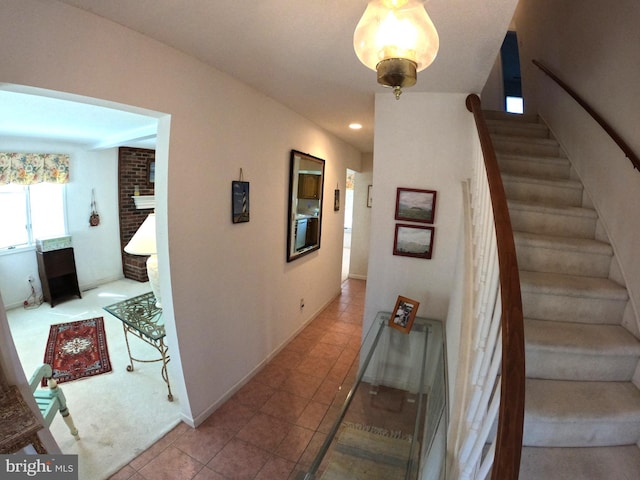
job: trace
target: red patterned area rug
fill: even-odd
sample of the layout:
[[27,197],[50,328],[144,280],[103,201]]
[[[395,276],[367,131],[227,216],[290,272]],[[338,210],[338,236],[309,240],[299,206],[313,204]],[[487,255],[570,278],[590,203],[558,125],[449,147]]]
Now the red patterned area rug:
[[[106,336],[102,317],[66,323],[51,325],[44,358],[44,362],[52,366],[53,378],[59,383],[66,382],[110,372],[112,369],[108,353]],[[42,384],[46,387],[46,378]]]

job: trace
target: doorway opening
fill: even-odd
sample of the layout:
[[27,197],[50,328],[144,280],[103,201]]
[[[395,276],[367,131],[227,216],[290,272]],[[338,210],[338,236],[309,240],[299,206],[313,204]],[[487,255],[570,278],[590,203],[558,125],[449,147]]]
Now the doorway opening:
[[355,171],[347,169],[345,186],[345,205],[344,228],[343,253],[342,262],[342,274],[341,279],[343,283],[349,276],[351,249],[351,238],[352,234],[353,212],[354,194],[355,184]]
[[[118,147],[125,144],[157,149],[156,160],[162,164],[154,173],[167,176],[169,116],[162,113],[75,95],[5,84],[0,91],[3,100],[0,110],[15,119],[11,126],[24,125],[24,131],[0,131],[0,148],[10,152],[48,150],[72,155],[73,178],[65,187],[69,233],[73,238],[76,265],[84,276],[82,299],[70,299],[52,308],[47,303],[33,308],[23,308],[21,288],[39,276],[34,248],[15,249],[0,255],[0,271],[12,271],[11,279],[19,278],[25,281],[9,283],[0,278],[3,294],[0,304],[0,349],[3,353],[4,366],[15,372],[21,369],[27,380],[42,361],[51,324],[103,317],[112,372],[62,384],[71,414],[82,439],[79,443],[70,435],[60,416],[55,417],[49,430],[63,453],[79,455],[79,464],[87,478],[95,478],[131,459],[139,448],[150,445],[180,422],[181,403],[167,401],[166,386],[156,363],[129,373],[126,369],[127,347],[121,322],[109,316],[102,307],[144,292],[148,284],[120,278],[114,265],[120,257],[117,195]],[[97,193],[98,205],[102,214],[100,225],[94,228],[89,225],[86,210],[94,186]],[[140,358],[154,358],[155,351],[141,341],[131,345],[135,355],[140,351]],[[93,135],[88,139],[74,130],[74,124],[86,131],[92,126],[101,131],[102,141],[94,141]],[[157,136],[156,146],[141,143]],[[156,190],[156,195],[166,199],[166,191]],[[179,369],[173,369],[171,375],[180,374]],[[118,124],[120,132],[110,131]],[[166,181],[161,181],[161,188],[166,189]],[[9,94],[18,94],[9,102]]]

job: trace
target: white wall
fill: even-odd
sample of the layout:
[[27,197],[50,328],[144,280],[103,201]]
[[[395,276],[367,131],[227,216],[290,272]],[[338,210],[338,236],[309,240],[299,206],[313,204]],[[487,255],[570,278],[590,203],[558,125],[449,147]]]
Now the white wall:
[[[452,289],[458,240],[461,233],[462,199],[460,182],[470,176],[471,160],[473,153],[473,117],[465,108],[465,94],[414,93],[407,90],[398,101],[389,92],[376,95],[375,115],[376,119],[373,172],[374,198],[372,211],[370,248],[365,317],[365,332],[378,311],[392,311],[398,294],[420,301],[418,316],[445,321]],[[435,231],[432,259],[428,260],[393,255],[396,192],[398,187],[436,190]]]
[[[640,31],[637,26],[640,15],[640,4],[634,0],[624,0],[606,3],[595,0],[584,0],[578,9],[571,0],[521,0],[515,17],[520,45],[524,93],[528,112],[537,111],[549,125],[563,146],[592,200],[613,246],[637,316],[640,305],[640,257],[636,254],[640,239],[640,219],[635,206],[640,204],[640,174],[602,129],[565,93],[530,62],[536,58],[549,66],[565,82],[570,85],[619,132],[636,153],[640,156],[640,136],[636,133],[640,122],[640,72],[637,60],[640,54]],[[629,311],[624,322],[637,336],[640,326],[631,324],[633,315]]]
[[[97,151],[89,151],[77,145],[66,143],[36,139],[1,137],[0,142],[0,150],[5,151],[40,153],[65,153],[70,155],[70,180],[66,187],[67,224],[72,240],[79,285],[82,290],[123,277],[120,252],[117,186],[117,149],[112,149]],[[6,308],[20,307],[30,294],[30,288],[27,280],[31,274],[36,280],[37,288],[41,293],[35,250],[31,248],[0,254],[0,287]],[[98,227],[89,227],[89,220],[91,196],[91,188],[95,188],[96,202],[102,221]]]
[[369,246],[371,231],[371,216],[372,208],[367,207],[368,186],[372,185],[373,169],[373,153],[367,153],[362,155],[362,169],[355,174],[355,183],[353,207],[353,224],[351,242],[349,277],[357,279],[367,279],[368,270]]
[[[7,83],[35,86],[140,107],[169,115],[159,117],[159,135],[170,131],[170,137],[159,138],[156,154],[156,187],[160,267],[168,340],[172,354],[171,368],[185,421],[200,423],[230,391],[339,292],[340,286],[344,210],[333,212],[332,185],[341,184],[344,191],[344,173],[347,167],[360,169],[360,153],[300,116],[224,74],[159,43],[86,12],[58,3],[27,0],[0,4],[0,78]],[[321,249],[290,264],[285,261],[289,150],[296,149],[326,159],[325,198]],[[242,224],[231,224],[230,181],[238,179],[240,168],[251,185],[251,222]],[[305,311],[298,310],[301,296],[305,299]]]

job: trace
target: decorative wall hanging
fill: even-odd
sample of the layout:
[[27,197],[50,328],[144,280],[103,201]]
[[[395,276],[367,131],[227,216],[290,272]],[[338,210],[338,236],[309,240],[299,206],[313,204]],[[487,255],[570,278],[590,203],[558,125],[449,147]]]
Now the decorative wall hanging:
[[427,259],[431,259],[433,250],[434,227],[428,226],[411,225],[403,224],[396,224],[393,252],[394,255]]
[[434,220],[436,201],[436,191],[405,188],[398,188],[397,192],[395,218],[397,220],[417,222],[433,224]]
[[92,189],[91,196],[91,212],[89,222],[90,226],[95,227],[93,226],[98,226],[100,222],[100,217],[97,211],[95,199],[95,193],[94,189]]
[[242,223],[250,221],[249,189],[249,182],[243,181],[243,173],[241,168],[240,171],[240,181],[232,181],[232,223]]
[[408,334],[411,329],[415,319],[419,305],[419,302],[416,301],[403,296],[398,296],[393,312],[389,319],[389,326]]
[[153,160],[149,159],[147,163],[147,182],[149,186],[153,187],[155,183],[155,160]]
[[340,207],[340,192],[338,184],[334,192],[334,211],[339,211]]

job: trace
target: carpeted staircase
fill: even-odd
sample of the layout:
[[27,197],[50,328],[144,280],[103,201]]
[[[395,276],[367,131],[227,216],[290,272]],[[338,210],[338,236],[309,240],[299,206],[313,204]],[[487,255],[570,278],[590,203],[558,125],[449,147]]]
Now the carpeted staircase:
[[521,280],[525,333],[527,375],[524,438],[520,480],[589,479],[626,480],[640,479],[640,391],[631,381],[640,359],[640,342],[621,325],[628,300],[627,288],[610,277],[620,278],[612,251],[598,222],[598,218],[560,146],[543,123],[518,116],[487,112],[488,123],[502,173],[514,230]]

